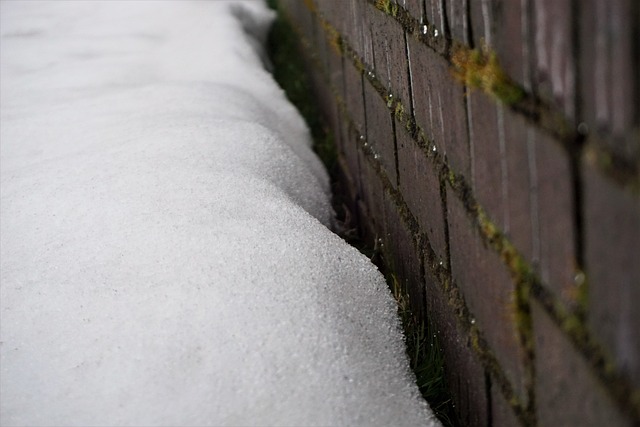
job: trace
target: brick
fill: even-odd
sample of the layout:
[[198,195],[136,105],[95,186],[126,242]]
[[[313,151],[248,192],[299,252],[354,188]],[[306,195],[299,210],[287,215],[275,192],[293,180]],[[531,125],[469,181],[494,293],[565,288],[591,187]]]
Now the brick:
[[414,105],[416,122],[425,132],[426,136],[434,142],[438,150],[446,154],[449,162],[455,172],[470,177],[470,167],[469,148],[464,88],[453,79],[446,60],[423,44],[410,37],[409,44],[411,55],[411,69]]
[[492,383],[491,388],[491,418],[493,426],[508,427],[519,427],[523,425],[520,420],[516,415],[513,409],[506,400],[496,385]]
[[429,25],[433,26],[438,30],[439,37],[443,37],[445,33],[446,21],[444,7],[444,0],[425,0],[425,11],[426,19]]
[[327,41],[328,46],[327,53],[328,57],[328,61],[327,61],[329,77],[332,86],[335,91],[340,94],[344,93],[343,58],[339,51],[337,51],[337,47],[332,45]]
[[540,96],[551,101],[566,114],[569,119],[575,119],[576,107],[576,74],[573,47],[574,43],[573,34],[573,25],[574,21],[571,0],[531,0],[533,6],[534,52],[534,83]]
[[421,0],[399,0],[399,4],[415,19],[418,21],[422,21],[424,16],[423,3]]
[[384,213],[383,196],[384,188],[376,172],[370,164],[370,160],[366,158],[364,154],[359,149],[358,153],[359,157],[360,171],[361,197],[363,203],[366,208],[365,214],[367,221],[370,226],[372,233],[378,236],[384,235]]
[[367,129],[366,133],[367,137],[367,141],[374,153],[377,160],[381,164],[386,175],[390,182],[395,186],[397,185],[396,156],[393,127],[391,113],[387,107],[385,102],[371,85],[365,81],[365,105]]
[[470,44],[469,35],[469,29],[467,24],[469,19],[468,12],[468,0],[446,0],[447,11],[446,16],[451,37],[454,41],[468,45]]
[[[443,123],[444,119],[441,113],[440,105],[442,101],[437,95],[435,91],[436,77],[435,63],[430,62],[431,56],[426,46],[410,37],[409,42],[409,49],[411,60],[410,67],[412,91],[413,107],[416,123],[424,132],[427,138],[434,142],[440,151],[444,152]],[[441,64],[440,67],[446,66],[446,64]]]
[[351,1],[346,4],[349,4],[345,14],[345,5],[343,1],[339,9],[345,17],[345,27],[342,33],[353,50],[362,58],[364,54],[364,48],[363,31],[367,26],[365,23],[363,8],[367,6],[366,3],[359,1]]
[[427,273],[426,278],[426,295],[430,329],[436,336],[444,354],[445,366],[445,374],[449,390],[452,396],[459,425],[470,426],[484,426],[488,425],[487,409],[488,401],[485,384],[485,372],[481,363],[470,345],[470,340],[468,335],[461,327],[446,297],[437,282]]
[[577,287],[574,280],[576,264],[575,243],[575,217],[573,179],[569,157],[559,143],[547,135],[536,131],[535,138],[535,158],[537,198],[537,217],[538,229],[537,237],[538,245],[535,270],[549,289],[570,307],[574,305],[577,294]]
[[452,278],[461,290],[471,314],[474,318],[478,327],[483,333],[492,351],[521,401],[526,403],[525,378],[525,365],[526,355],[521,345],[517,329],[514,297],[515,286],[506,267],[500,257],[491,249],[484,246],[476,230],[467,216],[462,203],[454,196],[447,199]]
[[511,242],[530,264],[533,262],[534,245],[533,240],[532,203],[531,163],[530,150],[534,150],[534,130],[528,125],[523,117],[506,108],[499,106],[504,116],[505,149],[507,172],[507,213],[506,224],[504,230]]
[[604,138],[615,153],[634,164],[640,160],[640,145],[637,134],[633,135],[632,128],[640,125],[640,103],[638,87],[637,43],[634,51],[634,38],[637,38],[638,6],[635,6],[635,19],[633,0],[586,0],[581,2],[580,33],[581,55],[580,61],[581,83],[580,92],[582,103],[583,120],[594,130],[614,138]]
[[373,69],[375,64],[374,51],[373,47],[375,41],[374,28],[381,13],[380,11],[376,9],[374,5],[367,2],[362,7],[361,13],[363,13],[363,51],[361,57],[368,69]]
[[357,129],[360,134],[364,135],[366,130],[363,85],[363,80],[362,76],[354,66],[349,61],[345,61],[344,68],[344,76],[345,86],[344,98],[346,106]]
[[359,172],[350,170],[345,161],[344,157],[338,157],[337,166],[335,173],[335,182],[332,183],[334,201],[340,203],[342,208],[347,210],[343,225],[344,229],[349,231],[356,230],[358,226],[357,207],[357,201],[359,197],[359,192],[357,180],[353,175]]
[[408,64],[404,30],[400,24],[394,19],[379,11],[374,15],[377,19],[373,28],[374,40],[373,49],[374,47],[375,71],[378,79],[388,91],[401,100],[405,105],[410,106],[409,79]]
[[342,152],[345,159],[346,165],[356,182],[357,188],[360,187],[359,179],[360,175],[359,171],[360,169],[358,153],[358,148],[359,134],[355,128],[349,123],[342,121],[341,132],[341,140]]
[[627,376],[636,388],[640,388],[640,316],[637,305],[640,300],[640,231],[640,200],[637,196],[624,191],[601,175],[585,161],[583,167],[584,191],[584,206],[585,254],[586,270],[589,281],[589,324],[599,341],[613,357],[619,370]]
[[486,45],[491,51],[496,52],[500,63],[505,72],[517,83],[526,88],[531,88],[530,40],[524,38],[528,30],[528,16],[523,11],[523,1],[487,0],[470,1],[470,14],[473,40],[472,44],[476,49]]
[[631,426],[633,422],[621,413],[590,369],[582,356],[552,321],[544,310],[537,302],[532,302],[532,311],[534,326],[536,356],[536,396],[537,420],[540,427],[551,426],[555,427],[566,426]]
[[468,94],[468,103],[467,108],[469,120],[470,147],[473,154],[471,159],[472,163],[472,187],[477,200],[486,211],[495,224],[501,229],[505,230],[506,210],[506,172],[503,168],[504,158],[504,145],[505,141],[503,129],[499,129],[498,116],[498,109],[496,103],[482,92],[473,91]]
[[398,211],[398,208],[390,196],[386,192],[384,196],[385,218],[385,235],[383,239],[385,247],[385,252],[391,254],[391,263],[396,274],[399,284],[408,292],[411,311],[419,319],[424,318],[425,314],[425,291],[424,286],[421,280],[420,267],[420,259],[414,245],[414,236],[402,219]]
[[398,163],[400,190],[411,212],[416,219],[421,229],[427,236],[430,244],[440,261],[446,262],[447,252],[443,211],[438,173],[431,160],[426,158],[424,153],[401,125],[396,124],[396,137],[398,149]]

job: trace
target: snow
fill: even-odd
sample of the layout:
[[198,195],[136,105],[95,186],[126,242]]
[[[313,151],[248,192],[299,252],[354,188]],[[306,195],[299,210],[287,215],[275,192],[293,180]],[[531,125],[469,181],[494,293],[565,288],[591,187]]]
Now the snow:
[[439,425],[420,396],[406,358],[394,302],[381,274],[371,262],[329,230],[332,221],[327,174],[311,149],[307,127],[267,71],[261,46],[273,16],[262,3],[112,1],[0,2],[0,121],[0,202],[1,340],[0,413],[1,425]]

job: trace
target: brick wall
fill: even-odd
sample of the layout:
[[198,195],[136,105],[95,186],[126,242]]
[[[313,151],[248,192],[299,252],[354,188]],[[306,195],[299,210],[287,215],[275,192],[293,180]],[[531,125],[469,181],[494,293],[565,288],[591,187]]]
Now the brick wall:
[[413,310],[433,325],[445,354],[447,378],[461,425],[619,426],[640,424],[640,84],[639,80],[640,2],[631,0],[279,0],[289,20],[298,31],[319,100],[338,147],[341,179],[362,229],[380,245],[388,263],[410,295]]

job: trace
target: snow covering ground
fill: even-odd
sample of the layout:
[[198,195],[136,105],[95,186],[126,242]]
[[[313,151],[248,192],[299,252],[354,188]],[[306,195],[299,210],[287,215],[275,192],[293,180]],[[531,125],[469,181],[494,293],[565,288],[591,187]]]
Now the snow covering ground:
[[367,259],[327,229],[332,220],[327,174],[310,149],[308,130],[263,65],[260,44],[273,17],[262,3],[191,2],[1,1],[1,235],[1,342],[0,413],[2,425],[437,425],[408,368],[395,306],[382,276]]

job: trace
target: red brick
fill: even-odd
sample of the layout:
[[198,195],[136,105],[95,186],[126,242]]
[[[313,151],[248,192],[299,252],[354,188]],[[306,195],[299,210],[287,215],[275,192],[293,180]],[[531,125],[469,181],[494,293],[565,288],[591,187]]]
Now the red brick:
[[488,1],[472,1],[470,3],[470,14],[473,38],[473,45],[477,48],[485,46],[497,53],[501,65],[508,75],[518,84],[527,88],[531,87],[530,71],[531,67],[530,60],[531,42],[524,37],[528,29],[528,14],[523,12],[523,3],[519,1],[492,0]]
[[384,199],[385,213],[385,235],[383,238],[385,252],[391,254],[391,265],[393,265],[393,269],[397,275],[398,283],[407,291],[412,312],[417,318],[424,319],[425,311],[425,290],[420,275],[420,258],[417,253],[414,243],[414,236],[407,226],[401,218],[398,212],[398,208],[390,197],[385,193]]
[[454,80],[447,62],[439,55],[421,43],[409,38],[409,44],[411,55],[411,69],[414,105],[416,122],[425,132],[426,136],[434,142],[438,150],[444,151],[454,171],[470,177],[470,166],[466,108],[465,107],[465,96],[463,86]]
[[426,158],[423,152],[402,126],[397,123],[396,128],[396,136],[398,151],[399,187],[410,210],[416,219],[422,231],[426,233],[431,246],[440,260],[446,263],[446,244],[444,220],[438,173],[431,160]]
[[471,346],[468,334],[463,330],[453,312],[453,308],[448,303],[448,299],[443,293],[441,288],[427,272],[426,277],[426,296],[430,327],[437,339],[444,354],[445,366],[445,374],[449,390],[452,396],[459,425],[468,426],[488,426],[487,408],[488,398],[486,394],[485,379],[485,372],[481,363]]
[[423,3],[421,0],[399,0],[399,4],[415,19],[418,21],[422,20],[424,16]]
[[344,96],[345,104],[358,131],[364,136],[366,129],[363,87],[363,80],[362,76],[354,66],[349,61],[345,61],[344,68],[345,91]]
[[538,246],[536,271],[540,276],[545,285],[558,297],[570,306],[574,305],[577,294],[577,286],[574,279],[576,270],[575,237],[575,221],[573,179],[568,155],[557,141],[540,132],[536,132],[535,139],[535,156],[537,199]]
[[633,0],[586,0],[581,3],[581,63],[581,94],[583,118],[590,128],[605,134],[610,134],[614,137],[606,141],[617,154],[633,163],[640,159],[640,145],[637,134],[633,135],[632,128],[640,123],[640,99],[638,99],[638,89],[637,40],[635,46],[636,51],[634,55],[634,38],[638,37],[637,32],[638,22],[637,15],[638,5],[634,18]]
[[366,214],[368,222],[370,225],[373,233],[378,236],[384,235],[384,223],[383,186],[377,174],[364,154],[359,150],[360,177],[361,191],[361,198],[363,203],[366,208]]
[[501,258],[491,249],[485,247],[481,241],[477,231],[471,224],[462,204],[456,197],[447,197],[452,278],[462,292],[470,312],[487,341],[520,400],[526,403],[525,378],[525,364],[526,355],[521,345],[516,322],[515,286]]
[[534,130],[528,125],[523,117],[506,108],[499,106],[499,114],[504,114],[505,151],[507,170],[507,216],[504,230],[510,240],[529,263],[533,263],[533,240],[531,176],[529,150],[534,148]]
[[573,26],[574,20],[571,0],[531,0],[533,6],[534,52],[534,72],[533,79],[538,92],[543,98],[551,100],[571,119],[575,119],[576,105],[576,74],[573,47]]
[[367,142],[374,153],[374,157],[381,164],[386,175],[390,182],[395,186],[397,185],[396,156],[393,127],[391,113],[387,107],[385,102],[371,85],[365,81],[365,105],[367,129]]
[[404,31],[401,25],[393,18],[378,11],[375,15],[376,21],[373,27],[374,41],[373,45],[375,62],[375,72],[378,79],[388,91],[398,98],[406,105],[410,104],[408,66],[407,54]]
[[540,427],[551,426],[555,427],[570,426],[631,426],[633,422],[621,413],[590,369],[585,361],[538,303],[534,301],[532,309],[535,337],[536,359],[536,394],[537,420]]
[[523,425],[520,420],[516,415],[513,409],[505,399],[496,384],[492,384],[491,389],[491,418],[493,426],[508,427],[520,427]]
[[[445,33],[444,34],[446,24],[444,6],[444,0],[425,0],[425,11],[426,19],[430,26],[435,27],[438,32],[438,37],[443,37]],[[433,31],[430,30],[430,33],[433,34]]]
[[637,306],[640,299],[640,200],[637,196],[624,191],[614,184],[585,162],[583,169],[584,183],[584,217],[586,270],[589,281],[589,323],[597,338],[613,357],[618,368],[626,374],[636,388],[640,388],[640,313]]
[[500,229],[504,230],[506,221],[506,178],[506,171],[503,167],[506,162],[504,150],[505,139],[503,129],[499,129],[498,112],[496,102],[479,91],[472,91],[468,96],[468,108],[470,143],[472,154],[472,187],[477,200],[487,212],[492,220]]
[[351,174],[354,178],[358,188],[359,188],[359,170],[360,168],[358,160],[358,152],[359,134],[351,124],[344,121],[342,121],[341,130],[341,147],[343,155],[345,159],[346,165],[348,167]]
[[469,35],[468,22],[469,19],[467,10],[468,6],[467,2],[471,0],[446,0],[447,14],[446,12],[449,30],[451,33],[451,38],[455,41],[469,46],[470,41],[468,35]]

